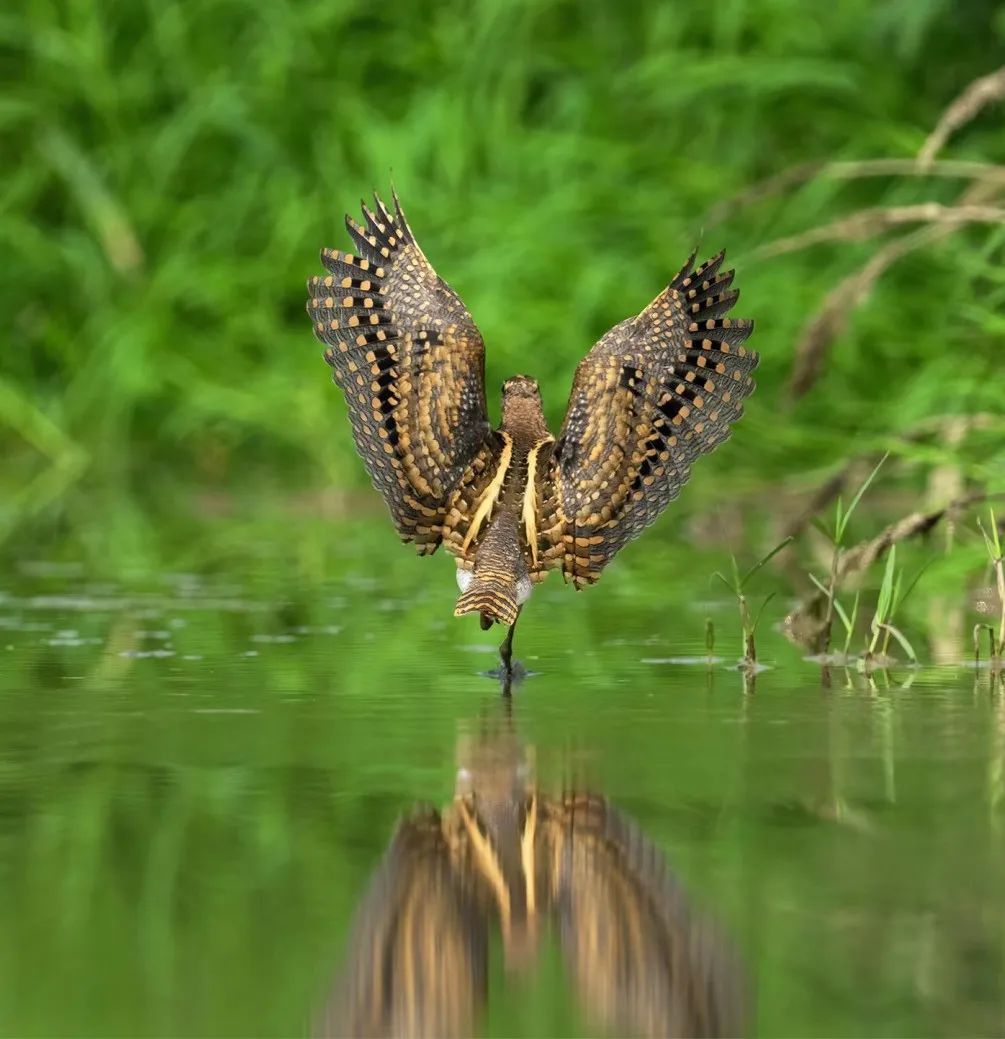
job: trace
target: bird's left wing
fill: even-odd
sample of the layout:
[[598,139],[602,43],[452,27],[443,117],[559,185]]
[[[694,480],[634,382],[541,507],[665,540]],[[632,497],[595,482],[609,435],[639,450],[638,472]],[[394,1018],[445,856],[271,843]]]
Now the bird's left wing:
[[376,488],[383,494],[402,540],[415,542],[420,553],[436,549],[454,492],[477,482],[495,458],[497,446],[488,421],[484,382],[484,345],[481,335],[459,297],[439,278],[417,243],[395,196],[393,214],[376,195],[374,210],[363,204],[364,225],[346,216],[346,224],[357,249],[352,253],[324,248],[320,257],[329,274],[310,278],[308,308],[317,338],[327,346],[324,355],[345,395],[358,451]]
[[578,588],[593,583],[620,548],[643,531],[679,493],[695,460],[725,440],[755,385],[751,375],[759,356],[742,345],[753,330],[753,321],[725,317],[739,295],[731,287],[734,271],[719,272],[725,255],[721,253],[694,270],[692,257],[666,288],[640,314],[613,327],[578,365],[563,427],[551,456],[549,476],[541,493],[539,557],[543,568],[561,567]]
[[438,812],[422,807],[402,821],[358,911],[345,966],[324,1013],[319,1032],[324,1036],[387,1037],[402,1035],[466,1036],[472,1033],[486,997],[488,978],[488,920],[475,886],[456,874]]

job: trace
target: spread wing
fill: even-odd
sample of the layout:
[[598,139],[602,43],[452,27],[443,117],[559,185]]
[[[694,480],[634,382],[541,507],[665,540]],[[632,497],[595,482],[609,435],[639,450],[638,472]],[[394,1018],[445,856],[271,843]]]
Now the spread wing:
[[416,542],[420,553],[436,549],[452,493],[467,481],[476,481],[494,459],[497,447],[488,422],[484,382],[484,343],[461,299],[437,275],[416,242],[395,195],[393,215],[376,195],[374,211],[363,205],[364,226],[346,216],[346,223],[357,250],[353,253],[324,249],[320,256],[328,275],[310,278],[308,307],[316,337],[328,347],[323,354],[346,398],[357,447],[375,487],[383,494],[402,540]]
[[572,794],[547,806],[546,825],[551,833],[550,895],[554,904],[563,956],[569,975],[589,1018],[610,1034],[657,1036],[733,1036],[743,1034],[745,1019],[745,982],[737,959],[711,922],[694,914],[683,890],[669,871],[661,853],[630,820],[598,795]]
[[455,874],[437,812],[423,808],[402,822],[359,910],[346,965],[323,1017],[320,1032],[326,1036],[372,1037],[411,1036],[465,1036],[472,1033],[487,992],[488,924],[474,891]]
[[742,345],[753,330],[753,321],[725,318],[739,295],[731,287],[734,271],[719,272],[725,255],[721,253],[693,271],[693,256],[662,293],[638,315],[615,326],[595,345],[577,369],[562,431],[552,454],[550,478],[542,495],[541,554],[543,568],[560,566],[577,587],[593,583],[620,548],[639,535],[680,492],[696,459],[725,441],[755,385],[751,376],[759,357]]

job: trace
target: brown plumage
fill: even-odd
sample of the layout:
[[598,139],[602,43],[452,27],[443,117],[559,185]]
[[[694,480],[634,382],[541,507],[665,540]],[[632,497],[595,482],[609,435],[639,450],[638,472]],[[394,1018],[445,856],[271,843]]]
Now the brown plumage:
[[502,732],[462,743],[457,788],[453,802],[441,811],[419,806],[401,821],[357,914],[345,966],[328,1004],[321,1029],[324,1035],[371,1036],[463,1036],[475,1034],[488,997],[490,941],[497,927],[507,970],[525,974],[535,967],[548,928],[556,933],[568,979],[587,1021],[613,1035],[670,1036],[737,1036],[746,1026],[746,984],[740,962],[716,924],[695,910],[660,852],[635,823],[598,793],[569,791],[554,796],[536,786],[523,749],[513,733]]
[[759,357],[744,347],[754,322],[725,317],[737,299],[732,270],[722,272],[723,252],[695,269],[693,255],[668,285],[640,314],[615,326],[592,349],[577,368],[565,419],[557,439],[548,432],[536,382],[520,375],[503,384],[502,424],[493,431],[486,408],[483,339],[457,295],[439,278],[420,249],[395,197],[393,213],[376,197],[374,210],[363,205],[364,225],[345,218],[356,252],[321,251],[327,275],[310,279],[308,309],[335,379],[344,390],[358,450],[376,487],[383,494],[401,538],[428,554],[442,544],[456,557],[461,594],[454,613],[479,612],[485,627],[497,620],[512,626],[534,583],[558,568],[578,588],[594,583],[619,549],[642,532],[681,491],[697,458],[725,440],[754,386],[751,374]]

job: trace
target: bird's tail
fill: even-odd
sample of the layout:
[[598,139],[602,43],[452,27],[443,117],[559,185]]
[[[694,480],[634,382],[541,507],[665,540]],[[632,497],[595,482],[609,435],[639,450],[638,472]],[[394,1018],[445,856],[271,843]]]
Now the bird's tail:
[[484,575],[472,575],[469,585],[458,598],[453,615],[458,616],[473,612],[480,613],[483,630],[489,628],[494,620],[509,626],[515,623],[519,610],[516,578],[501,574]]

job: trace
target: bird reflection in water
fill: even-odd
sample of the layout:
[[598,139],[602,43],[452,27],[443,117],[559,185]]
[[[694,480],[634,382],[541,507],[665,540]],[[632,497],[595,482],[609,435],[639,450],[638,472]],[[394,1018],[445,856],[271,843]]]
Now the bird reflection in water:
[[467,1036],[476,1031],[487,998],[490,932],[498,925],[507,970],[523,973],[534,968],[546,928],[551,927],[560,946],[569,981],[590,1024],[610,1034],[652,1036],[739,1036],[746,1028],[744,977],[728,944],[710,921],[695,913],[660,852],[635,823],[599,794],[574,789],[552,797],[538,788],[527,758],[508,718],[486,734],[460,739],[455,799],[441,811],[417,806],[401,821],[358,912],[344,970],[324,1015],[321,1031],[326,1036]]

